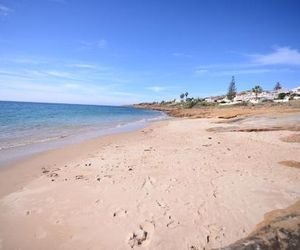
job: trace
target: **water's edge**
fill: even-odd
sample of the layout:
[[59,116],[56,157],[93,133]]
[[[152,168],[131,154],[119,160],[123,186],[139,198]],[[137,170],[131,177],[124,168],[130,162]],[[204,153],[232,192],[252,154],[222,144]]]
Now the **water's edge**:
[[[170,119],[164,112],[158,112],[156,117],[143,118],[139,120],[133,121],[123,121],[121,120],[118,124],[114,123],[108,126],[103,127],[102,125],[96,126],[89,130],[80,132],[74,131],[74,133],[66,136],[59,136],[52,138],[45,137],[43,140],[32,142],[27,144],[20,142],[21,144],[13,147],[1,148],[0,153],[0,168],[10,165],[14,164],[14,163],[40,153],[64,147],[65,146],[79,143],[105,136],[110,135],[122,133],[131,132],[142,129],[149,125],[150,123],[161,120]],[[43,131],[36,131],[39,133],[43,133]]]
[[[49,151],[59,149],[63,149],[64,147],[72,145],[99,139],[99,138],[107,136],[120,134],[133,132],[141,130],[148,127],[152,124],[158,122],[171,119],[167,117],[165,119],[137,124],[135,123],[128,124],[121,127],[112,128],[101,131],[102,133],[92,137],[81,137],[80,135],[76,138],[71,138],[74,140],[66,140],[65,138],[61,138],[61,140],[41,143],[34,145],[27,145],[25,150],[22,148],[0,152],[0,169],[5,168],[21,161]],[[5,154],[5,157],[1,156],[1,152]]]

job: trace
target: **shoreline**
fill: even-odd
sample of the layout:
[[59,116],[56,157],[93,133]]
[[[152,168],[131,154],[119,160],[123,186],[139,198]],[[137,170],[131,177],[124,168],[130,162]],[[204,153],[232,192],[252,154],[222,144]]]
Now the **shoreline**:
[[130,132],[137,131],[146,127],[153,122],[157,121],[161,121],[165,120],[170,119],[165,113],[163,117],[162,115],[152,120],[139,120],[126,123],[105,128],[95,129],[91,132],[87,133],[74,134],[66,136],[61,135],[57,137],[53,140],[45,140],[41,142],[33,142],[33,143],[9,148],[5,148],[0,150],[0,169],[7,166],[12,164],[21,160],[25,160],[32,156],[51,150],[62,148],[69,145],[76,144],[95,139],[100,137]]
[[[297,167],[284,166],[280,162],[289,161],[300,162],[300,149],[298,141],[284,139],[294,136],[300,130],[290,131],[290,127],[298,121],[300,113],[245,116],[236,119],[174,119],[155,122],[140,130],[105,136],[41,153],[11,166],[0,169],[0,238],[3,248],[38,249],[80,249],[84,248],[99,249],[134,249],[141,246],[147,249],[206,249],[224,247],[250,234],[261,221],[266,213],[292,205],[300,199],[300,180]],[[257,132],[248,132],[263,126],[271,130]],[[283,123],[281,130],[272,131],[274,125]],[[239,127],[240,132],[232,127]]]
[[[9,162],[0,166],[0,198],[9,192],[18,191],[11,187],[7,191],[2,187],[6,180],[12,181],[10,178],[6,178],[5,174],[11,175],[10,171],[15,172],[19,172],[23,173],[29,169],[35,172],[32,176],[22,175],[21,180],[24,176],[29,178],[28,180],[27,178],[25,183],[33,179],[29,177],[37,178],[36,173],[40,173],[40,171],[34,171],[41,167],[40,166],[40,161],[45,161],[48,163],[45,165],[63,165],[71,161],[85,157],[87,157],[95,151],[97,151],[97,147],[103,147],[107,144],[111,143],[115,140],[122,139],[129,136],[139,133],[145,129],[159,126],[163,123],[168,121],[169,119],[154,121],[149,122],[142,127],[108,134],[101,135],[94,138],[88,139],[59,146],[55,148],[47,149],[43,151],[27,155]],[[81,148],[86,148],[82,153]],[[27,168],[24,171],[24,165]],[[25,182],[21,182],[23,186]],[[74,159],[72,157],[75,155]],[[34,165],[28,167],[29,165]],[[20,184],[18,184],[19,189]],[[59,158],[59,160],[55,159]]]
[[166,114],[162,112],[121,106],[88,105],[58,104],[21,102],[8,102],[2,101],[0,107],[2,111],[0,119],[1,126],[0,155],[0,166],[22,157],[41,152],[98,137],[103,135],[129,131],[138,129],[144,127],[149,122],[166,118]]

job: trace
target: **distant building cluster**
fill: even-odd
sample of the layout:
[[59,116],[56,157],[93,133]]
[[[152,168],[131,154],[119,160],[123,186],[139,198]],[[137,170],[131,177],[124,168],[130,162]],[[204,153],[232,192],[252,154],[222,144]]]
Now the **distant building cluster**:
[[245,102],[247,102],[255,104],[266,101],[279,102],[287,102],[291,100],[293,100],[300,99],[300,85],[299,87],[289,90],[281,88],[276,90],[270,91],[266,91],[262,90],[261,92],[257,93],[255,91],[251,90],[243,91],[239,93],[238,92],[232,100],[231,100],[225,95],[205,98],[205,101],[209,103],[217,103],[221,105],[231,105],[240,103]]
[[266,102],[283,103],[288,102],[292,100],[300,100],[300,86],[289,90],[281,87],[281,83],[277,82],[273,90],[263,90],[261,86],[257,85],[250,90],[239,92],[236,91],[235,80],[232,76],[232,80],[229,86],[228,93],[223,95],[200,98],[188,97],[189,93],[187,92],[180,94],[179,98],[168,101],[161,101],[160,103],[156,102],[150,103],[151,106],[157,104],[169,106],[190,108],[200,106],[225,105],[232,105],[239,104],[244,105],[249,104],[257,104]]

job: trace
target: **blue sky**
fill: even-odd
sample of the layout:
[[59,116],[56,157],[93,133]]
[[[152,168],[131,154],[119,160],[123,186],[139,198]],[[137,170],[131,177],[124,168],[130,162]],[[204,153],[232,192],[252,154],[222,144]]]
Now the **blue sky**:
[[238,90],[246,90],[259,83],[264,89],[272,89],[278,80],[287,88],[292,88],[300,85],[300,1],[281,0],[265,1],[246,0],[242,1],[216,0],[205,1],[195,0],[128,0],[106,0],[0,0],[0,100],[34,101],[101,104],[127,104],[144,101],[150,101],[177,98],[181,92],[188,91],[192,97],[202,97],[226,93],[232,75],[235,76]]

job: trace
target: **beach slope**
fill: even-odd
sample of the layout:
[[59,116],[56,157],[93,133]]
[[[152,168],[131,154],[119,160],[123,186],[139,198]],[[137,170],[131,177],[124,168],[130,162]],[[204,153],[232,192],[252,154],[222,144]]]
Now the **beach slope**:
[[300,149],[298,128],[300,113],[285,114],[259,115],[234,119],[176,119],[154,123],[143,130],[123,134],[104,137],[44,153],[1,170],[0,177],[0,249],[168,249],[205,249],[225,247],[249,235],[264,218],[265,214],[273,210],[285,208],[297,202],[300,196]]

